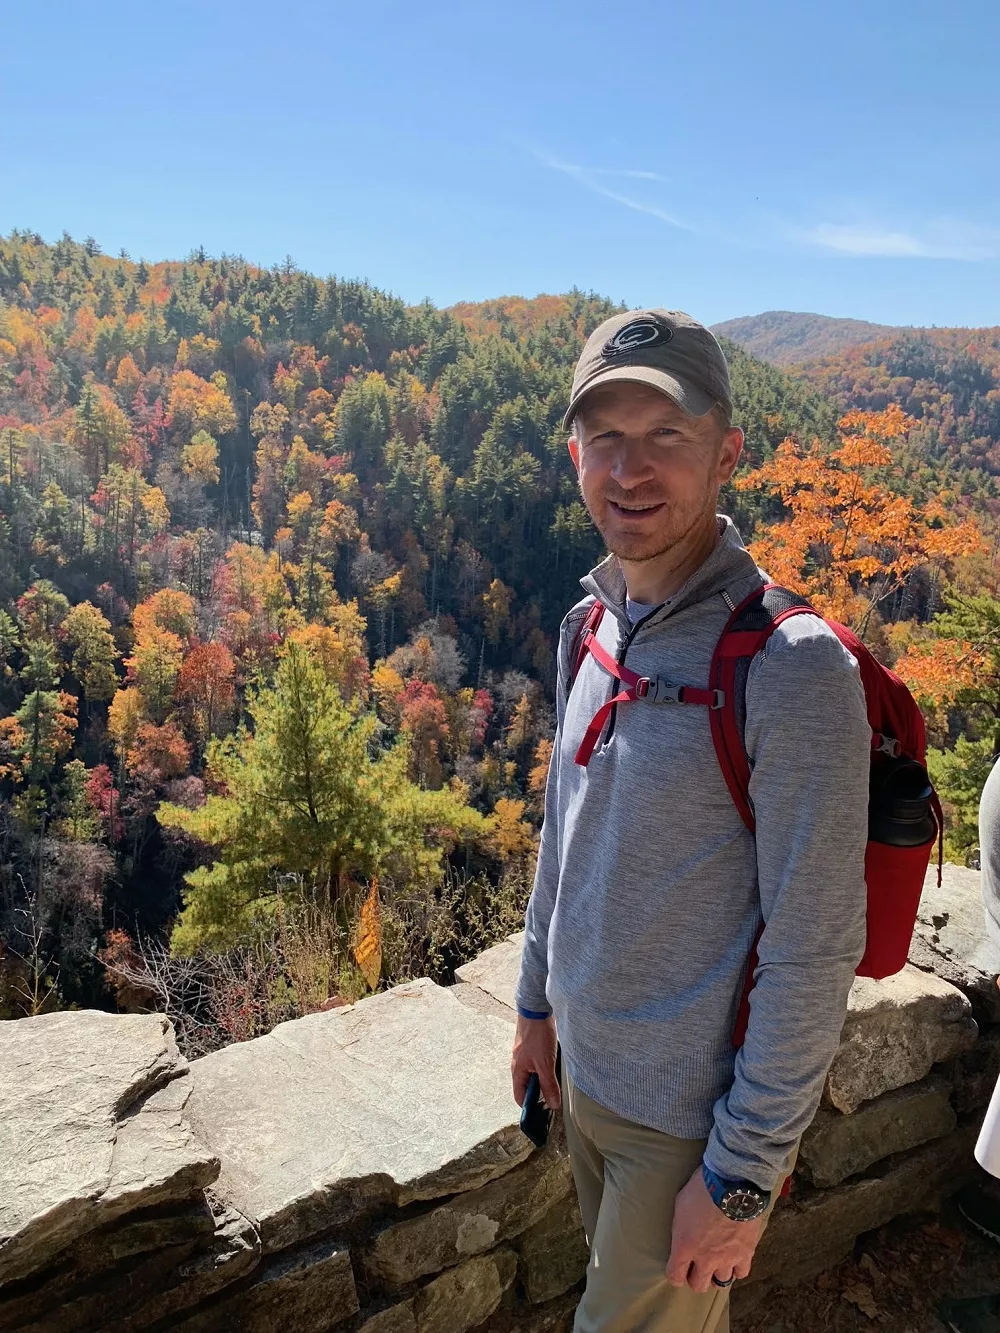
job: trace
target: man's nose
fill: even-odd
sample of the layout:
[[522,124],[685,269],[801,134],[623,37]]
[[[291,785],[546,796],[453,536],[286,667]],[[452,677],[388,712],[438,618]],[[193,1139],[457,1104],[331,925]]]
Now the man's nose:
[[622,440],[616,452],[612,469],[612,475],[615,481],[624,488],[635,487],[651,479],[653,473],[648,454],[643,445],[642,441]]

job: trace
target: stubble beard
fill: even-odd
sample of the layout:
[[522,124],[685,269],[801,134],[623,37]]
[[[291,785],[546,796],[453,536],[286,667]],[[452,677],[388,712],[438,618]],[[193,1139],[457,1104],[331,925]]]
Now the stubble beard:
[[660,527],[656,532],[645,534],[633,534],[617,531],[614,520],[600,523],[591,510],[591,516],[599,530],[608,550],[620,560],[637,564],[656,559],[682,544],[692,531],[703,523],[710,508],[713,522],[715,514],[715,504],[709,504],[710,497],[706,495],[701,505],[681,510],[675,502],[668,499],[663,501],[666,507]]

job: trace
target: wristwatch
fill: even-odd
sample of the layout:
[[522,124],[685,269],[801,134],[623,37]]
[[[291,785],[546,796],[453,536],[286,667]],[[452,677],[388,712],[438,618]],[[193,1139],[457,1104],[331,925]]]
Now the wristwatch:
[[761,1190],[751,1182],[728,1180],[720,1176],[703,1163],[702,1172],[705,1183],[712,1200],[730,1220],[740,1222],[756,1220],[767,1210],[771,1200],[770,1192]]

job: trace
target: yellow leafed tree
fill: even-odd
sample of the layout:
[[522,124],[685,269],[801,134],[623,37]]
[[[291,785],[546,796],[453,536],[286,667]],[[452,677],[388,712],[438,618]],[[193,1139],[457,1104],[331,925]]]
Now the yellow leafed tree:
[[382,961],[382,934],[380,905],[377,879],[373,877],[369,892],[362,907],[359,924],[357,940],[354,950],[355,959],[370,989],[375,990],[381,977]]

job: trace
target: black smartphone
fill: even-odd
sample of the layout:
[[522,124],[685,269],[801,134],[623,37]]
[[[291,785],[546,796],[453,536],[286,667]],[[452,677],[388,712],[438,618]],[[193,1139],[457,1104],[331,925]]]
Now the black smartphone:
[[[521,1110],[520,1127],[523,1133],[539,1148],[544,1147],[547,1140],[553,1113],[541,1096],[540,1083],[537,1073],[532,1073],[529,1078]],[[560,1078],[561,1064],[561,1051],[557,1046],[556,1061],[556,1078]]]

